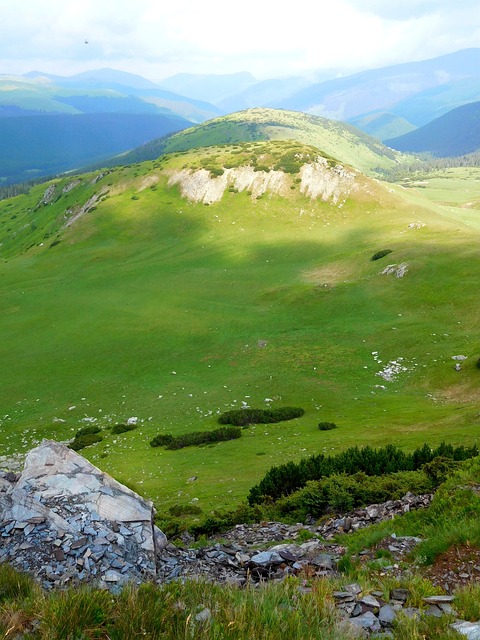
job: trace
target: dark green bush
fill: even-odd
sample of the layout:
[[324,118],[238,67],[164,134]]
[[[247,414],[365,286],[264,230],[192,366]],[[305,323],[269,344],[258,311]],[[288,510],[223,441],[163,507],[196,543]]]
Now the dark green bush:
[[298,489],[305,486],[308,481],[317,480],[337,474],[344,474],[351,475],[361,471],[370,476],[379,476],[400,471],[418,470],[439,456],[453,460],[463,460],[479,455],[478,448],[474,445],[468,449],[462,446],[456,448],[444,442],[434,450],[426,444],[409,455],[405,453],[392,444],[376,450],[368,446],[362,448],[352,447],[339,454],[332,456],[320,454],[301,459],[298,463],[290,462],[270,469],[261,481],[250,490],[248,500],[251,505],[261,503],[267,500],[274,501],[293,492]]
[[331,430],[337,428],[337,426],[335,423],[329,422],[320,422],[318,425],[319,430],[326,431]]
[[276,409],[251,409],[249,408],[232,410],[225,412],[219,416],[218,421],[221,424],[231,424],[241,426],[252,424],[262,424],[275,423],[300,417],[304,415],[304,409],[297,407],[281,407]]
[[208,169],[212,178],[214,177],[218,177],[224,174],[224,169],[222,168],[212,167],[208,167]]
[[393,251],[390,249],[384,249],[375,253],[371,258],[372,261],[375,261],[387,255]]
[[168,446],[174,439],[174,437],[170,434],[160,434],[155,437],[154,437],[150,443],[151,447]]
[[136,425],[130,424],[117,424],[113,426],[111,430],[113,435],[114,434],[119,434],[134,430],[136,427]]
[[477,368],[479,368],[480,370],[480,357],[477,361]]
[[97,434],[85,434],[87,435],[76,436],[72,443],[68,446],[75,451],[78,451],[86,447],[101,441],[104,439]]
[[237,427],[223,427],[212,431],[198,432],[192,432],[177,436],[173,436],[170,434],[156,436],[150,443],[151,447],[163,446],[170,450],[175,450],[190,446],[231,440],[236,439],[241,437],[241,429]]
[[75,437],[76,438],[82,436],[95,434],[100,433],[101,430],[99,426],[93,425],[88,425],[90,426],[83,427],[76,432]]
[[278,513],[277,517],[304,520],[308,515],[317,518],[328,513],[345,513],[353,508],[398,499],[405,495],[409,491],[418,494],[428,493],[441,483],[436,482],[422,470],[417,471],[405,471],[379,476],[369,476],[362,471],[352,475],[338,474],[316,481],[310,481],[301,489],[277,501],[275,506]]

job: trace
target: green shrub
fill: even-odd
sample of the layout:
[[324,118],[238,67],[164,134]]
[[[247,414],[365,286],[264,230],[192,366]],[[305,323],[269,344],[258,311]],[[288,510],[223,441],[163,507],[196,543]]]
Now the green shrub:
[[221,176],[224,172],[224,169],[222,168],[212,167],[208,167],[208,169],[212,178]]
[[102,437],[96,434],[85,434],[87,435],[76,436],[72,443],[69,445],[72,450],[78,451],[86,447],[101,441],[104,439]]
[[232,410],[225,412],[219,416],[218,421],[221,424],[231,424],[241,426],[252,424],[264,424],[280,422],[296,418],[303,416],[305,412],[302,408],[294,407],[282,407],[275,409],[251,409],[249,408]]
[[90,426],[83,427],[76,432],[75,437],[76,438],[82,436],[95,434],[100,433],[101,430],[99,426],[93,425],[88,425]]
[[111,428],[112,434],[118,435],[116,434],[119,434],[134,430],[136,427],[136,425],[130,424],[116,424]]
[[423,470],[431,480],[436,487],[442,483],[459,468],[460,462],[443,456],[439,456],[423,466]]
[[375,253],[371,258],[372,261],[375,261],[393,252],[392,251],[391,249],[384,249]]
[[174,439],[174,437],[170,434],[160,434],[156,436],[155,436],[149,444],[153,447],[165,446],[166,448]]
[[379,476],[400,471],[418,470],[439,456],[453,460],[464,460],[478,455],[478,448],[474,445],[468,449],[462,446],[456,448],[443,442],[435,449],[430,448],[427,444],[410,454],[405,453],[392,444],[376,450],[368,446],[362,448],[352,447],[334,456],[328,456],[320,454],[301,459],[298,463],[291,461],[282,465],[272,467],[260,482],[251,489],[248,496],[248,500],[251,505],[260,503],[266,500],[276,500],[291,493],[300,488],[305,486],[309,480],[317,480],[337,474],[344,474],[351,475],[361,471],[370,476]]
[[197,446],[203,444],[236,439],[241,437],[241,429],[237,427],[223,427],[212,431],[198,432],[192,432],[177,436],[173,436],[170,434],[156,436],[150,443],[151,447],[164,446],[170,450],[175,450],[190,446]]
[[318,425],[319,430],[326,431],[331,430],[337,428],[337,426],[335,423],[329,422],[320,422]]
[[290,519],[303,520],[308,516],[317,518],[332,512],[347,512],[354,508],[376,503],[399,499],[409,491],[418,494],[428,493],[436,486],[422,469],[421,471],[407,471],[379,476],[369,476],[363,472],[359,472],[353,475],[337,474],[315,481],[308,481],[306,486],[280,499],[275,504],[277,518],[289,517]]

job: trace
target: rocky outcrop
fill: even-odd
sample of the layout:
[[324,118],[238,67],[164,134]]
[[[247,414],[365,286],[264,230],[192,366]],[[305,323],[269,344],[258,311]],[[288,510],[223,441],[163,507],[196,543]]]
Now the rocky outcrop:
[[381,275],[393,275],[397,278],[403,278],[408,271],[409,264],[405,263],[401,263],[399,264],[394,264],[388,265],[381,271]]
[[[310,576],[337,577],[337,564],[345,551],[344,547],[332,541],[337,534],[352,532],[412,510],[429,506],[432,495],[416,496],[408,492],[402,499],[357,509],[341,517],[329,519],[319,526],[298,524],[292,525],[276,522],[266,522],[248,525],[242,524],[221,535],[222,543],[212,541],[210,545],[200,548],[182,548],[169,543],[159,555],[158,575],[161,582],[180,578],[203,577],[213,581],[241,585],[248,581],[271,580],[283,580],[286,576],[305,573]],[[392,556],[392,562],[381,568],[386,572],[398,573],[398,561],[421,541],[418,537],[398,537],[393,534],[384,539],[385,547]],[[367,560],[374,559],[374,551],[360,554]],[[194,540],[186,534],[184,540],[186,546]],[[272,542],[278,543],[272,547]]]
[[[220,201],[226,190],[230,188],[240,192],[247,191],[254,200],[267,192],[285,196],[289,193],[292,185],[292,176],[280,170],[258,171],[252,166],[224,169],[222,175],[213,177],[207,169],[193,170],[188,168],[170,173],[168,186],[179,185],[182,196],[193,202],[202,202],[208,204]],[[308,197],[331,202],[335,204],[357,189],[356,172],[346,169],[339,164],[331,168],[324,158],[319,157],[316,162],[304,164],[299,172],[300,192]]]
[[77,220],[85,214],[93,210],[103,197],[107,195],[109,191],[108,188],[104,187],[97,193],[93,195],[79,208],[74,209],[70,209],[65,212],[65,221],[64,227],[68,227],[75,223]]
[[8,562],[16,568],[34,574],[46,587],[80,581],[94,581],[106,584],[121,584],[130,579],[142,580],[156,577],[156,555],[166,543],[166,538],[153,524],[154,509],[152,503],[146,500],[98,469],[81,456],[62,444],[47,440],[27,454],[24,469],[20,476],[11,472],[4,474],[0,481],[0,535],[2,542],[0,562]]

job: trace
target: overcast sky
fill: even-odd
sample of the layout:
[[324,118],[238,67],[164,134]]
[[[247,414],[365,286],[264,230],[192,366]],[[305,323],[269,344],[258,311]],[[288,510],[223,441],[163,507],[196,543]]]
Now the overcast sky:
[[247,70],[259,78],[295,75],[315,70],[334,69],[348,72],[400,62],[425,59],[466,48],[480,46],[480,4],[478,0],[298,0],[286,3],[279,0],[167,0],[0,0],[0,73],[23,73],[34,70],[67,75],[94,68],[110,67],[136,73],[155,81],[177,73],[230,73]]

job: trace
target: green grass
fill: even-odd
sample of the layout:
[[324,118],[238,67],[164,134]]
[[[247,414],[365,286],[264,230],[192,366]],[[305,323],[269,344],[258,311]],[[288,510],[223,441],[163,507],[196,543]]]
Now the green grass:
[[106,591],[83,588],[45,594],[36,589],[35,600],[20,599],[7,601],[0,611],[0,630],[8,637],[35,629],[33,637],[39,640],[63,640],[67,638],[95,638],[99,640],[130,640],[137,637],[145,637],[154,640],[159,639],[202,638],[237,640],[246,638],[272,640],[283,637],[312,640],[335,640],[341,637],[347,640],[352,637],[347,633],[339,633],[340,626],[331,595],[333,585],[321,580],[314,583],[310,593],[303,593],[301,589],[302,581],[297,578],[290,578],[281,584],[251,585],[244,589],[209,584],[202,581],[193,581],[186,584],[174,583],[162,586],[146,584],[138,588],[129,586],[116,596]]
[[[271,465],[319,452],[334,452],[359,443],[380,446],[393,442],[409,450],[427,441],[435,446],[447,437],[455,445],[478,442],[477,391],[480,373],[475,365],[480,349],[477,307],[478,231],[427,208],[401,199],[375,183],[340,207],[307,199],[295,192],[284,198],[268,194],[258,202],[244,193],[225,193],[221,202],[208,207],[183,200],[175,189],[167,188],[163,171],[201,161],[203,152],[195,152],[115,170],[93,185],[91,174],[66,194],[62,190],[73,178],[59,180],[53,204],[38,206],[46,187],[36,186],[30,194],[0,203],[0,292],[3,306],[0,315],[2,396],[0,414],[0,454],[26,450],[43,437],[70,439],[88,417],[104,428],[137,416],[139,428],[129,434],[114,435],[104,429],[102,442],[81,451],[102,469],[136,486],[162,509],[197,498],[203,511],[238,504]],[[149,441],[159,433],[181,434],[214,429],[218,413],[241,407],[243,402],[255,407],[301,406],[306,415],[287,423],[250,427],[239,440],[178,452],[150,448]],[[404,279],[378,275],[382,266],[369,259],[383,245],[391,248],[396,261],[411,265]],[[101,188],[110,189],[109,196],[67,229],[60,231],[67,208],[73,210]],[[386,362],[402,356],[408,370],[389,383],[376,375]],[[469,357],[460,373],[454,370],[451,356],[462,352]],[[319,421],[334,421],[339,428],[329,432],[318,431]],[[236,149],[210,149],[218,163]],[[410,231],[407,224],[421,218],[428,226]],[[186,483],[193,474],[199,478],[194,484]]]
[[178,133],[166,139],[154,140],[119,157],[124,162],[137,162],[158,157],[161,153],[175,153],[196,148],[206,148],[216,145],[230,145],[263,141],[294,141],[313,146],[325,154],[369,174],[375,175],[378,169],[390,170],[400,162],[407,161],[409,157],[386,147],[378,141],[347,124],[294,111],[260,108],[255,108],[216,118]]

